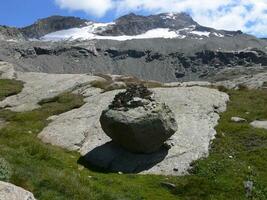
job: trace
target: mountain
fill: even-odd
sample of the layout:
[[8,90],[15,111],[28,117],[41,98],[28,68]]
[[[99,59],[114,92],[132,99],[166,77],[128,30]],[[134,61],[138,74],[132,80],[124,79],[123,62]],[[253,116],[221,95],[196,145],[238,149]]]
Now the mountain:
[[[164,82],[209,80],[213,81],[229,79],[244,75],[267,71],[267,41],[238,31],[218,30],[200,25],[187,14],[183,13],[164,13],[156,15],[142,16],[131,13],[109,23],[100,23],[73,17],[54,16],[39,20],[31,26],[19,29],[5,27],[5,36],[1,42],[0,59],[14,64],[19,71],[32,71],[52,73],[62,73],[121,74],[132,75],[140,78],[160,81]],[[7,41],[7,38],[13,39],[13,42]]]
[[19,29],[27,38],[39,38],[49,33],[67,29],[73,28],[86,26],[88,20],[77,18],[79,17],[72,17],[56,16],[52,16],[47,18],[41,19],[29,26]]
[[137,15],[133,13],[129,14],[121,17],[111,23],[103,23],[87,22],[87,26],[80,27],[76,26],[75,28],[50,33],[40,38],[43,40],[67,40],[84,39],[82,40],[91,39],[104,39],[119,40],[121,41],[126,40],[137,39],[160,38],[178,38],[182,39],[187,38],[198,39],[202,39],[205,37],[230,37],[242,34],[242,31],[231,31],[217,30],[199,25],[199,24],[192,19],[188,14],[184,13],[164,13],[156,15],[145,16]]

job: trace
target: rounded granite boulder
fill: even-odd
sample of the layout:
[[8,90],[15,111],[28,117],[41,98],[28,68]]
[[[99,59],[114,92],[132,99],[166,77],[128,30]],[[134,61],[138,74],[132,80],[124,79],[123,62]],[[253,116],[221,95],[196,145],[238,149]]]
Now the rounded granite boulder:
[[100,122],[103,130],[114,142],[130,152],[137,153],[151,153],[157,151],[164,143],[167,140],[177,131],[177,124],[173,113],[165,103],[158,102],[152,98],[153,93],[142,86],[134,86],[129,88],[123,93],[119,93],[115,98],[113,102],[108,109],[104,110],[100,118]]

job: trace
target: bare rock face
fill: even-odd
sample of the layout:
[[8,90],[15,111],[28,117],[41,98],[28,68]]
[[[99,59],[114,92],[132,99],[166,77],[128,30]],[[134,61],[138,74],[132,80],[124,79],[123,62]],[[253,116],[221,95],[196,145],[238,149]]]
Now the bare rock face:
[[33,194],[21,188],[16,186],[9,183],[4,182],[0,181],[0,199],[3,200],[35,200]]
[[124,92],[117,94],[108,109],[104,110],[100,118],[100,122],[103,130],[113,141],[129,151],[135,153],[151,153],[159,150],[166,140],[172,136],[177,130],[177,124],[173,113],[166,104],[156,101],[153,97],[153,93],[143,86],[132,85]]

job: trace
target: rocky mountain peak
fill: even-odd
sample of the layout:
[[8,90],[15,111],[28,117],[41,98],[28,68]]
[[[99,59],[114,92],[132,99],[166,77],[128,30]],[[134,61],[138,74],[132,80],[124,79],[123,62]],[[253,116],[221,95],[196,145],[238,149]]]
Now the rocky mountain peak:
[[20,29],[21,31],[26,37],[31,38],[39,38],[49,33],[58,31],[72,28],[83,27],[87,25],[88,20],[83,19],[76,17],[60,16],[57,15],[49,17],[42,19],[40,19],[33,24],[29,26]]
[[108,36],[130,35],[137,35],[142,34],[150,30],[160,28],[165,28],[176,29],[176,30],[188,27],[189,26],[198,25],[188,14],[184,13],[165,13],[154,15],[145,16],[132,13],[131,13],[121,17],[116,20],[114,25],[110,26],[111,27],[100,34],[103,35]]

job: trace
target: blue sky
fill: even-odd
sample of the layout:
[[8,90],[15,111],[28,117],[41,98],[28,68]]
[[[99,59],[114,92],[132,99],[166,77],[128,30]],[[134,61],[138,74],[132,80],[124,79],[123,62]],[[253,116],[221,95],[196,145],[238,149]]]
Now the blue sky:
[[152,0],[2,0],[0,7],[0,24],[5,25],[21,27],[31,24],[38,19],[53,15],[69,15],[104,22],[111,21],[119,16],[130,12],[134,12],[140,14],[154,14],[162,12],[180,12],[184,11],[189,12],[196,21],[203,25],[219,29],[234,30],[241,30],[248,33],[253,34],[259,37],[267,37],[267,0],[156,0],[158,1]]
[[32,23],[38,19],[46,17],[53,15],[66,15],[77,16],[83,18],[93,19],[103,21],[107,21],[112,20],[112,16],[108,15],[100,19],[83,11],[72,11],[68,9],[61,9],[56,4],[54,0],[7,0],[9,1],[2,0],[0,7],[0,24],[3,25],[13,26],[20,27],[32,24]]

